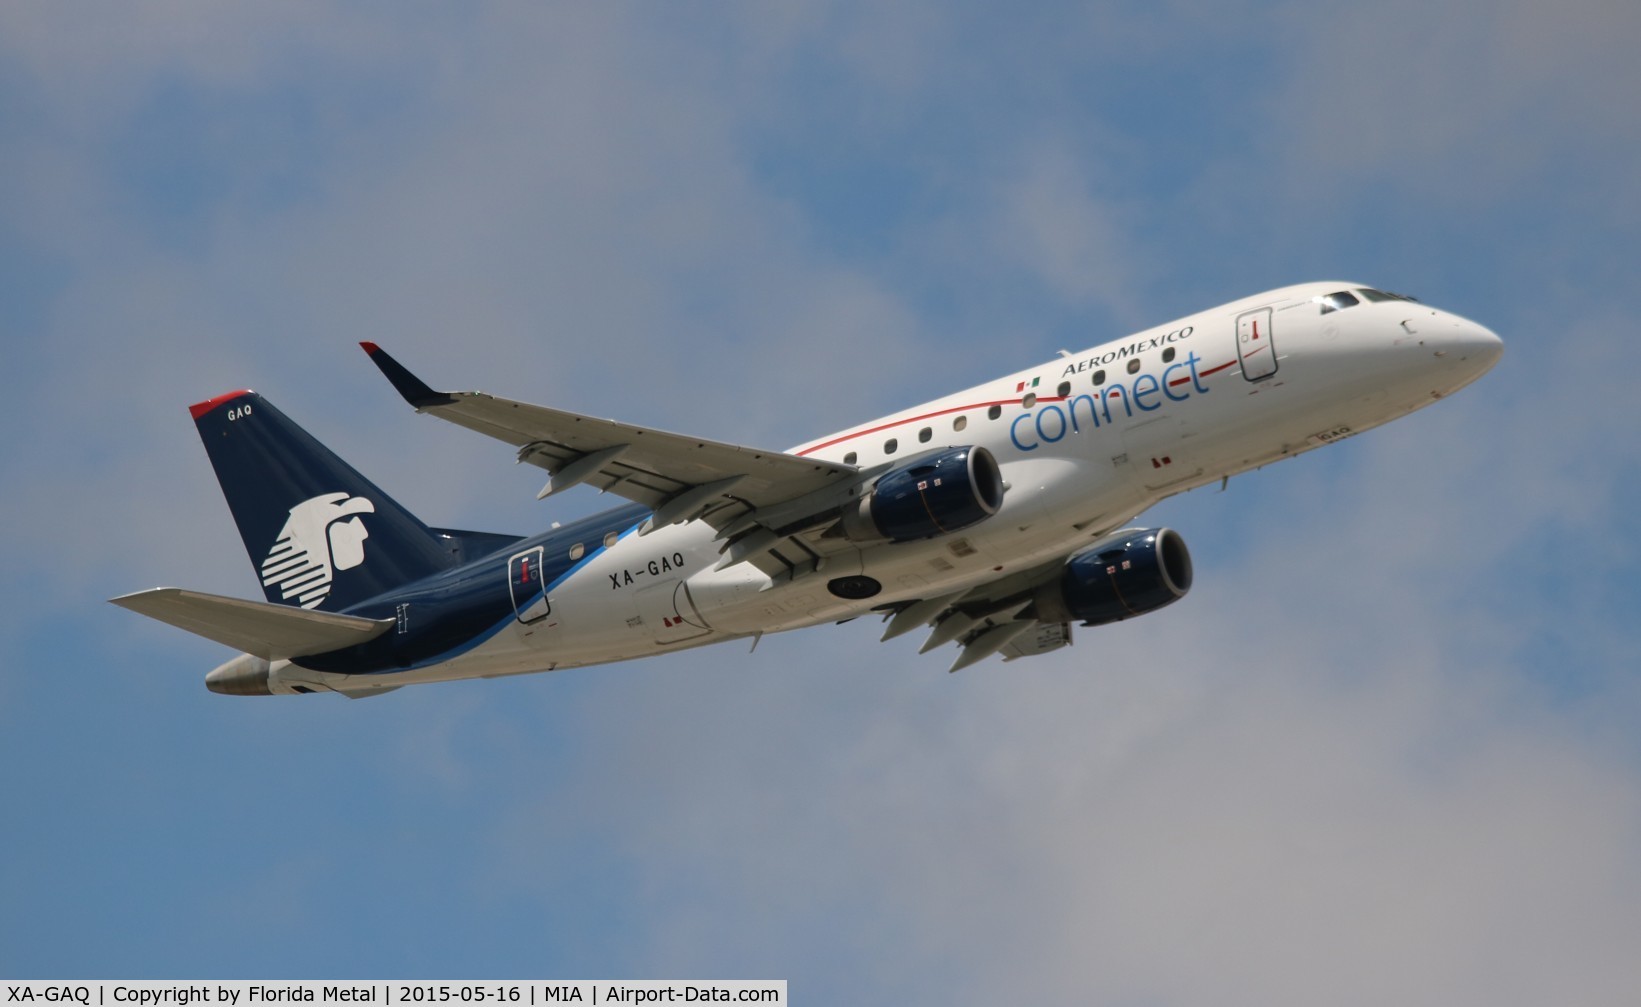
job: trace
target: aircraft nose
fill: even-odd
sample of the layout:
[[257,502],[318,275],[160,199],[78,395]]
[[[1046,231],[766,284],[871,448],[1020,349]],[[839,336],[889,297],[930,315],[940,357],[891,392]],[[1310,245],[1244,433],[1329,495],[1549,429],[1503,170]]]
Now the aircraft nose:
[[1491,369],[1503,355],[1504,345],[1499,336],[1484,326],[1456,316],[1450,316],[1451,326],[1441,333],[1433,340],[1435,355],[1440,358],[1454,362],[1467,364],[1475,368],[1478,374]]

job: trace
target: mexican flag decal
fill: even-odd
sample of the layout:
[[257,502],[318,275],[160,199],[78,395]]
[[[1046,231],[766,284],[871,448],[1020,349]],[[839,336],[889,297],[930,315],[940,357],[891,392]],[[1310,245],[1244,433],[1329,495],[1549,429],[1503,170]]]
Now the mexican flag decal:
[[1035,388],[1039,385],[1040,377],[1035,377],[1028,383],[1023,381],[1017,383],[1016,392],[1021,393],[1025,391],[1029,388]]

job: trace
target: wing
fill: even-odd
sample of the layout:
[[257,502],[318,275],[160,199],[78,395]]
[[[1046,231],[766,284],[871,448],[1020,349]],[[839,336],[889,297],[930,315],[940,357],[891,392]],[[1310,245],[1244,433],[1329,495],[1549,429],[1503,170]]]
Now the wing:
[[930,632],[919,652],[923,654],[955,641],[961,649],[949,671],[954,672],[1001,652],[1007,660],[1046,652],[1071,643],[1070,625],[1040,621],[1035,612],[1034,598],[1037,588],[1059,574],[1065,559],[1061,558],[956,593],[913,600],[897,605],[888,615],[883,642],[929,626]]
[[860,482],[861,474],[855,467],[657,430],[472,392],[436,392],[372,342],[360,345],[404,398],[416,409],[514,445],[519,458],[551,473],[541,498],[584,483],[651,507],[655,513],[643,532],[697,518],[717,528],[726,545],[726,562],[752,561],[770,575],[791,574],[801,567],[817,568],[824,549],[796,536],[831,522]]

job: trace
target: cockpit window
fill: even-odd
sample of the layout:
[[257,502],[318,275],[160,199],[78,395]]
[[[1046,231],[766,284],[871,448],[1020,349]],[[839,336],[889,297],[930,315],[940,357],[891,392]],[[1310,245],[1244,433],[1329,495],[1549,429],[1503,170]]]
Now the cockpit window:
[[1367,288],[1361,288],[1356,291],[1364,299],[1370,302],[1405,301],[1413,302],[1418,299],[1408,296],[1390,292]]
[[1336,310],[1340,310],[1357,305],[1359,301],[1356,296],[1348,291],[1340,291],[1318,298],[1321,304],[1321,313],[1325,314]]

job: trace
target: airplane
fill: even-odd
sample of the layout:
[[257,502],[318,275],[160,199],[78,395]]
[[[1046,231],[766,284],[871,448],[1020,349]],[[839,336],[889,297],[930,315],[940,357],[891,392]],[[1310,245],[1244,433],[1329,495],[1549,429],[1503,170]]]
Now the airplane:
[[189,408],[267,599],[257,602],[162,586],[110,600],[242,652],[205,676],[210,691],[234,695],[338,694],[359,699],[413,684],[568,669],[642,657],[876,614],[886,622],[883,640],[926,630],[922,653],[955,646],[954,672],[995,656],[1014,661],[1070,645],[1074,623],[1094,627],[1155,611],[1182,598],[1193,585],[1192,556],[1178,531],[1130,524],[1158,501],[1342,440],[1417,410],[1474,382],[1501,358],[1503,343],[1489,328],[1405,296],[1356,283],[1319,282],[1274,289],[1055,359],[779,452],[724,443],[471,392],[437,392],[374,343],[360,344],[393,387],[413,408],[510,444],[518,458],[549,473],[542,499],[583,484],[626,499],[626,505],[527,537],[429,527],[252,390],[231,391]]

